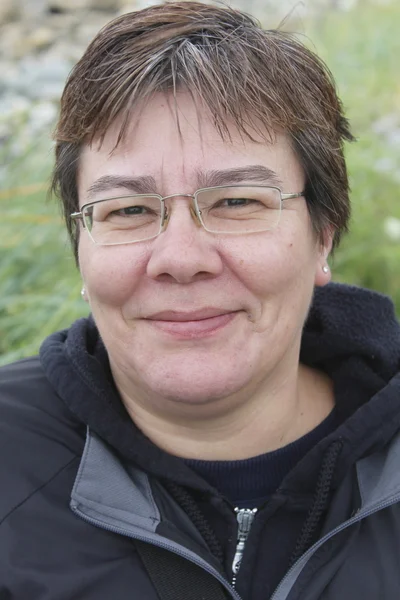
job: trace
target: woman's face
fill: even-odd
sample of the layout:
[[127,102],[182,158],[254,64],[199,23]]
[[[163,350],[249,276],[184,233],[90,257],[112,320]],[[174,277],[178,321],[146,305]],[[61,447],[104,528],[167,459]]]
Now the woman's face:
[[[171,216],[167,227],[156,239],[118,246],[96,246],[84,231],[80,234],[79,263],[91,310],[108,352],[115,380],[136,395],[174,400],[188,404],[205,403],[243,391],[250,393],[285,376],[287,370],[297,366],[302,327],[308,311],[314,286],[327,283],[329,275],[322,272],[328,250],[317,241],[312,229],[305,201],[302,197],[285,202],[278,228],[271,231],[241,235],[213,234],[206,231],[192,219],[189,198],[177,197],[167,202]],[[118,129],[110,129],[102,146],[84,147],[79,170],[79,195],[81,205],[87,202],[89,188],[100,178],[107,176],[134,177],[152,177],[155,183],[154,192],[165,196],[178,193],[191,194],[200,187],[199,174],[260,165],[274,172],[283,192],[301,192],[304,187],[304,173],[286,137],[278,134],[274,144],[258,143],[245,139],[232,127],[230,141],[223,141],[206,114],[200,116],[189,95],[182,92],[178,100],[179,127],[167,97],[159,94],[135,115],[128,135],[113,153]],[[96,199],[127,193],[127,188],[117,185],[98,195]]]

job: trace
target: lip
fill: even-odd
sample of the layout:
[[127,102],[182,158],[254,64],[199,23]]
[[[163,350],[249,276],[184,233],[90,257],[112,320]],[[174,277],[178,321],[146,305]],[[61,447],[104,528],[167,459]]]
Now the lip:
[[183,339],[192,339],[206,337],[212,335],[226,326],[237,316],[238,311],[230,311],[213,308],[207,308],[189,312],[171,311],[164,311],[156,313],[144,319],[156,328],[172,336]]
[[177,311],[173,310],[157,312],[145,318],[149,320],[175,322],[188,322],[204,320],[227,314],[231,314],[236,311],[229,310],[213,307],[208,307],[193,311]]

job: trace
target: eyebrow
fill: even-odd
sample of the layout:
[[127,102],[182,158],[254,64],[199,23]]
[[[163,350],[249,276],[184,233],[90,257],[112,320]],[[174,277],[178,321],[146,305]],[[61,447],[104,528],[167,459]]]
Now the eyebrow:
[[233,184],[241,184],[249,182],[265,185],[282,186],[282,182],[274,171],[262,165],[247,165],[242,167],[238,167],[222,170],[213,170],[206,172],[198,171],[198,180],[201,187],[209,187]]
[[[274,171],[262,165],[248,165],[241,167],[237,167],[221,170],[201,171],[197,171],[198,188],[220,186],[233,184],[256,183],[263,185],[282,186],[282,182]],[[156,193],[157,184],[155,178],[151,176],[142,176],[134,177],[114,175],[107,175],[101,177],[91,184],[86,193],[87,202],[93,199],[99,194],[106,194],[117,188],[123,188],[128,192],[138,194],[152,194]]]
[[123,188],[132,193],[139,194],[144,194],[155,193],[156,186],[156,182],[154,178],[150,176],[145,176],[133,177],[113,175],[99,177],[87,190],[86,195],[88,201],[92,200],[97,195],[103,193],[108,193],[112,190],[118,188]]

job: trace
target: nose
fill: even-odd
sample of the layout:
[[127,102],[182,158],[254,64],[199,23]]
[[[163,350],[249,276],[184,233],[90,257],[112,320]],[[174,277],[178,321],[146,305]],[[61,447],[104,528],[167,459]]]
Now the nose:
[[183,284],[190,283],[200,279],[217,276],[222,270],[222,260],[217,248],[218,242],[215,235],[208,232],[199,224],[187,197],[174,198],[168,209],[168,218],[165,229],[161,233],[152,243],[151,255],[147,264],[147,275],[154,279],[167,279]]

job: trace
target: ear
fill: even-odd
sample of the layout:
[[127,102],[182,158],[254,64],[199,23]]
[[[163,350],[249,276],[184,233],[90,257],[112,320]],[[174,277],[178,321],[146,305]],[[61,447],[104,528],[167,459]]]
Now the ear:
[[327,261],[332,248],[334,233],[334,229],[331,227],[327,227],[321,234],[319,238],[317,252],[317,256],[315,276],[314,282],[316,286],[322,287],[331,281],[331,271]]

